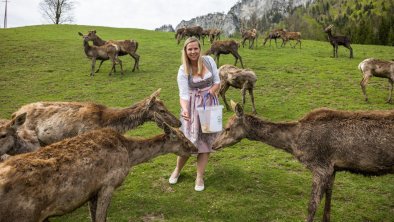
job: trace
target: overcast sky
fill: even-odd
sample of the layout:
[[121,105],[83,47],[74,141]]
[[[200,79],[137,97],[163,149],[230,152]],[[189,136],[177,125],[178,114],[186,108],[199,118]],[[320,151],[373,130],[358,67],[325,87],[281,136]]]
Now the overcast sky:
[[[73,12],[75,20],[72,24],[118,27],[139,28],[152,30],[166,24],[171,24],[174,28],[183,20],[189,20],[195,17],[215,12],[222,12],[227,13],[232,6],[239,0],[196,0],[192,1],[188,0],[75,0],[76,6]],[[49,24],[48,20],[44,19],[39,10],[39,4],[42,0],[8,0],[7,21],[7,28],[32,25]],[[0,1],[0,27],[4,28],[5,0]]]

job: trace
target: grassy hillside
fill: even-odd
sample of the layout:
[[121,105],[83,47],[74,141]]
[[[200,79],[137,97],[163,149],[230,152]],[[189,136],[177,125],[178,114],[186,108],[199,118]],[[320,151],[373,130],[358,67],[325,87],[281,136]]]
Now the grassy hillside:
[[[26,103],[41,101],[91,101],[113,107],[126,107],[146,97],[158,88],[162,88],[161,98],[173,114],[179,113],[179,102],[176,76],[180,61],[181,45],[177,46],[173,33],[163,33],[144,30],[65,25],[0,29],[0,118],[9,118],[13,112]],[[244,140],[234,146],[212,154],[206,174],[206,190],[200,193],[194,192],[195,158],[191,158],[184,170],[177,185],[169,187],[168,178],[175,165],[176,155],[162,156],[134,168],[124,183],[116,192],[112,200],[108,214],[108,221],[290,221],[303,221],[306,217],[311,187],[311,173],[288,154],[261,143]],[[258,50],[240,49],[245,66],[255,71],[258,77],[255,93],[258,116],[273,121],[287,121],[296,120],[315,108],[326,107],[343,110],[359,110],[392,109],[393,105],[384,103],[388,95],[388,84],[386,79],[372,78],[367,88],[370,102],[365,104],[359,84],[362,75],[356,66],[365,58],[393,59],[394,47],[370,45],[353,45],[355,58],[350,60],[348,50],[340,47],[338,59],[331,58],[333,49],[327,42],[302,41],[302,49],[262,47],[260,39]],[[392,221],[394,213],[394,176],[366,177],[342,172],[337,174],[332,201],[332,221]],[[131,73],[132,57],[121,57],[126,71],[124,77],[117,73],[109,78],[110,63],[106,62],[99,73],[93,78],[89,78],[90,62],[84,55],[81,38],[76,32],[84,33],[95,28],[98,35],[105,39],[136,39],[140,43],[138,51],[141,57],[140,71]],[[72,213],[53,219],[53,221],[90,221],[86,205]],[[146,124],[127,134],[136,136],[147,137],[161,133],[160,129],[153,124]],[[241,102],[239,90],[229,89],[227,97]],[[222,55],[220,64],[234,63],[232,55]],[[251,112],[251,101],[247,97],[245,111]],[[322,204],[316,216],[318,222],[322,217]],[[225,122],[233,113],[225,112]]]

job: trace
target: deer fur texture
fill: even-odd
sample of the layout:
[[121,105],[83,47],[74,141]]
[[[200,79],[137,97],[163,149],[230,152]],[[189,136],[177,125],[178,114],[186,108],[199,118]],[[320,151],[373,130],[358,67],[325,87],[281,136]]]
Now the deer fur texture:
[[217,64],[219,67],[219,59],[221,54],[231,54],[233,55],[235,59],[235,65],[234,63],[235,67],[239,58],[242,68],[244,67],[243,64],[242,59],[238,52],[238,49],[240,45],[234,40],[220,40],[222,41],[217,41],[213,42],[210,48],[205,53],[205,55],[209,55],[213,54],[215,58]]
[[[9,135],[23,141],[25,140],[20,136],[20,132],[27,132],[30,137],[35,138],[35,142],[29,146],[13,146],[10,143],[1,145],[2,138],[0,138],[0,150],[8,150],[7,153],[15,154],[33,151],[42,146],[48,145],[66,138],[72,137],[87,131],[107,127],[111,128],[120,133],[124,133],[129,130],[141,125],[147,121],[158,121],[154,117],[155,112],[162,119],[175,127],[180,127],[181,124],[178,118],[173,115],[159,98],[160,89],[151,95],[143,100],[127,108],[110,108],[103,105],[93,103],[71,102],[40,102],[28,104],[22,107],[12,115],[16,117],[26,112],[26,121],[18,127],[16,134],[12,135],[12,131],[7,131]],[[161,122],[157,122],[158,126],[161,126]]]
[[234,107],[236,114],[230,118],[225,128],[212,145],[215,150],[235,144],[244,138],[262,142],[276,148],[281,149],[291,154],[309,169],[312,173],[312,190],[308,210],[308,222],[312,222],[318,206],[324,194],[326,198],[323,217],[324,222],[330,221],[331,199],[336,171],[347,171],[367,175],[381,175],[394,173],[394,110],[382,111],[360,111],[356,112],[321,109],[314,110],[298,121],[283,123],[276,123],[264,120],[252,115],[244,114],[241,106],[237,103]]
[[256,114],[256,110],[254,101],[254,97],[253,90],[255,86],[257,80],[257,76],[252,70],[248,69],[241,69],[231,65],[222,65],[218,71],[220,76],[220,80],[221,80],[219,93],[223,100],[226,106],[227,110],[230,110],[230,107],[227,102],[225,95],[226,91],[228,90],[230,86],[237,89],[241,89],[242,97],[242,101],[243,107],[245,104],[245,97],[246,91],[248,91],[251,99],[253,109],[253,113]]
[[185,137],[181,131],[163,123],[165,134],[160,135],[147,139],[126,138],[114,130],[107,128],[88,132],[59,142],[43,148],[35,152],[16,156],[8,159],[0,164],[0,222],[35,222],[48,221],[48,218],[68,213],[88,202],[92,222],[102,222],[106,221],[107,212],[114,190],[121,185],[128,174],[131,167],[147,161],[157,156],[169,153],[174,153],[181,156],[188,156],[192,152],[197,152],[197,148]]

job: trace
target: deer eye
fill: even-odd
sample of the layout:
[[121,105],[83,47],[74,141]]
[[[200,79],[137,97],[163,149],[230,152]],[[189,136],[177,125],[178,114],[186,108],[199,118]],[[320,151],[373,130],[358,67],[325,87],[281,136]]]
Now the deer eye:
[[0,137],[0,139],[2,139],[6,137],[8,135],[4,134],[1,134]]

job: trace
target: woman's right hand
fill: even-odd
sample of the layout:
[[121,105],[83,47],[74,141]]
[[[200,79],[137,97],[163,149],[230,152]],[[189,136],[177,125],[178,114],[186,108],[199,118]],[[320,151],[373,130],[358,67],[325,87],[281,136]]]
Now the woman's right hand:
[[183,111],[182,110],[181,115],[184,119],[184,120],[189,121],[190,119],[190,117],[188,111]]

